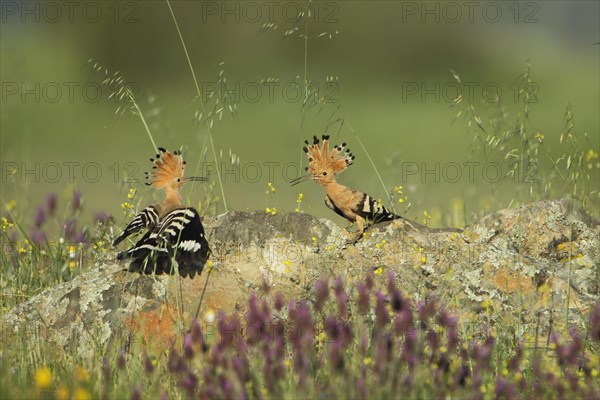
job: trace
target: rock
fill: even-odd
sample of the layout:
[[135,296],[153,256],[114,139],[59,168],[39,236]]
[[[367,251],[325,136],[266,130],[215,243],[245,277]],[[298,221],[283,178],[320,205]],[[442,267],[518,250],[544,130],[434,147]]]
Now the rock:
[[[232,212],[204,221],[213,252],[209,265],[202,275],[193,279],[174,276],[148,276],[125,272],[126,265],[118,264],[112,253],[97,261],[96,267],[70,281],[49,289],[21,304],[1,317],[5,344],[21,335],[39,337],[63,347],[76,345],[82,355],[99,343],[120,343],[132,339],[165,344],[189,328],[192,320],[198,315],[208,336],[217,332],[216,312],[243,312],[249,292],[260,289],[264,281],[288,298],[299,297],[312,299],[314,282],[321,276],[340,276],[347,282],[346,287],[353,291],[368,271],[376,271],[376,279],[384,280],[391,271],[404,292],[417,301],[432,293],[460,318],[461,326],[476,333],[508,327],[515,337],[531,340],[545,339],[550,332],[569,326],[583,326],[587,312],[600,295],[600,224],[580,209],[576,209],[566,200],[540,202],[493,213],[465,229],[433,229],[405,220],[398,220],[372,227],[367,236],[354,246],[345,244],[353,236],[329,220],[296,213],[271,215],[264,212]],[[356,293],[350,293],[350,299],[356,299]]]

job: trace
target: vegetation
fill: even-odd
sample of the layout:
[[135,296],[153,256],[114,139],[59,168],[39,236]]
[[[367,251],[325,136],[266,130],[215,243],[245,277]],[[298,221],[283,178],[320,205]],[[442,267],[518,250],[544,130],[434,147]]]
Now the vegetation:
[[[83,359],[76,348],[59,349],[41,338],[23,337],[20,343],[2,343],[0,351],[0,398],[45,398],[68,399],[107,398],[398,398],[507,398],[524,397],[599,398],[600,300],[590,312],[588,331],[557,332],[545,346],[532,346],[505,334],[502,327],[488,332],[469,332],[451,311],[432,298],[418,303],[400,291],[392,275],[383,276],[380,268],[367,275],[356,289],[345,286],[343,277],[324,277],[313,287],[313,299],[286,299],[275,289],[264,285],[262,292],[249,296],[246,316],[218,314],[213,324],[206,314],[189,332],[160,347],[144,343],[114,348],[100,342],[91,357]],[[301,144],[315,120],[321,133],[331,132],[351,138],[362,153],[362,168],[376,178],[383,201],[397,211],[431,226],[462,226],[495,208],[542,199],[569,196],[593,215],[600,215],[598,184],[600,161],[594,139],[598,133],[577,130],[574,107],[567,104],[558,144],[532,122],[536,93],[531,62],[514,82],[521,109],[509,109],[501,98],[484,106],[459,96],[452,101],[458,125],[465,122],[473,161],[497,163],[503,172],[493,183],[477,185],[476,206],[465,206],[473,198],[459,197],[429,210],[414,206],[415,196],[428,197],[408,188],[416,182],[388,182],[373,152],[376,145],[368,142],[343,104],[329,102],[310,80],[309,48],[314,41],[335,38],[339,31],[313,31],[308,6],[295,23],[285,29],[284,38],[302,41],[302,65],[296,70],[303,95],[297,115],[297,148],[299,166],[304,162]],[[26,186],[11,193],[22,193],[23,198],[2,196],[0,275],[0,307],[3,314],[45,289],[70,280],[89,269],[99,257],[113,251],[110,244],[123,223],[152,200],[138,193],[136,181],[122,180],[121,215],[91,210],[79,186],[68,185],[62,194],[51,192],[41,204],[26,204]],[[193,84],[193,132],[204,141],[197,145],[198,164],[188,166],[197,176],[201,159],[211,159],[217,167],[216,176],[205,189],[201,202],[196,196],[186,199],[205,216],[232,209],[232,197],[223,184],[221,164],[233,168],[241,162],[234,146],[221,148],[214,142],[224,117],[239,118],[237,103],[222,90],[226,77],[224,65],[220,62],[213,90],[203,93],[174,10],[167,1],[182,49],[181,63],[187,64]],[[159,144],[154,108],[135,96],[124,76],[91,59],[89,66],[117,104],[115,117],[134,115],[145,133],[139,140],[149,140],[154,148]],[[264,209],[268,213],[305,211],[307,204],[322,202],[306,195],[301,188],[287,200],[275,201],[275,183],[268,182]],[[399,175],[394,156],[384,165],[395,176]],[[272,35],[276,27],[267,24],[260,31]],[[326,82],[338,82],[338,76],[327,76]],[[454,79],[461,81],[460,73],[453,73]]]

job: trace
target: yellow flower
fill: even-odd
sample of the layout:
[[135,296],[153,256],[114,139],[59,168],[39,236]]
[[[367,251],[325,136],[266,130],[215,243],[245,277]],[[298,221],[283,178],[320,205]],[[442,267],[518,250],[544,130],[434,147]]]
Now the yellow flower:
[[375,275],[381,275],[382,273],[382,267],[380,266],[378,267],[373,271]]
[[81,367],[77,366],[75,369],[74,374],[75,379],[80,382],[85,382],[89,380],[90,376],[89,372],[85,369]]
[[314,247],[315,246],[317,245],[317,238],[313,236],[311,239]]
[[131,200],[134,198],[135,194],[135,189],[129,189],[129,192],[127,196],[128,199]]
[[594,159],[598,158],[598,153],[596,153],[593,149],[589,149],[589,150],[586,155],[586,161],[588,161],[588,162]]
[[431,218],[431,217],[428,213],[427,211],[423,211],[424,218],[423,221],[424,224],[427,225]]
[[73,260],[72,260],[70,261],[69,262],[69,267],[71,271],[75,271],[74,270],[77,266],[77,262]]
[[272,182],[268,182],[268,185],[269,191],[267,191],[268,194],[270,190],[271,193],[274,193],[276,190],[277,189],[273,186]]
[[51,370],[45,367],[41,367],[43,368],[38,368],[35,373],[35,384],[38,389],[43,390],[47,389],[51,386],[52,380]]
[[62,385],[58,387],[55,393],[55,396],[56,400],[68,400],[69,398],[69,390],[66,386]]
[[76,247],[72,245],[68,246],[68,254],[69,258],[74,259],[76,256]]
[[14,226],[14,224],[8,221],[7,218],[4,217],[3,216],[1,220],[2,224],[2,231],[6,232],[6,231]]
[[91,395],[87,389],[81,387],[77,387],[74,391],[73,396],[73,400],[91,400]]
[[207,323],[211,323],[214,322],[215,318],[215,312],[211,309],[210,309],[205,312],[204,318]]
[[541,133],[539,132],[534,135],[534,136],[537,140],[541,142],[543,141],[545,136]]
[[370,357],[366,357],[365,359],[364,357],[363,364],[368,366],[373,364],[372,358]]
[[447,352],[447,348],[445,346],[441,346],[439,349],[439,352],[443,354]]
[[289,268],[291,265],[292,264],[290,260],[284,260],[283,262],[285,266],[285,272],[288,273],[290,272],[290,268]]
[[210,271],[214,268],[214,264],[212,260],[208,260],[206,263],[206,267],[208,267],[208,271]]
[[271,208],[267,207],[266,209],[266,213],[273,215],[276,215],[277,211],[277,209],[275,208]]
[[9,212],[16,207],[17,203],[15,200],[9,200],[5,205],[6,210]]
[[427,259],[425,255],[422,255],[420,259],[421,263],[425,264],[427,263]]

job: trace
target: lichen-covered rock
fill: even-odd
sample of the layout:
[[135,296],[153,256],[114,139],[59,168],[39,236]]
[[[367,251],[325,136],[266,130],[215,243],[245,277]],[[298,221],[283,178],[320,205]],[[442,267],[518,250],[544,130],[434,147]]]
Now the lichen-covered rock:
[[403,220],[377,225],[357,245],[346,245],[352,236],[331,221],[297,213],[271,215],[264,212],[232,212],[213,218],[205,218],[205,224],[213,252],[209,266],[200,277],[192,279],[178,276],[148,276],[130,273],[109,254],[97,261],[96,267],[68,282],[49,289],[1,316],[4,343],[19,337],[34,336],[64,346],[78,346],[82,355],[99,344],[137,340],[147,343],[166,343],[179,333],[188,330],[192,320],[197,317],[202,320],[206,335],[216,334],[216,312],[243,312],[249,292],[260,289],[264,281],[287,297],[312,298],[312,288],[318,277],[339,275],[348,282],[347,288],[354,288],[369,270],[385,277],[392,272],[403,290],[416,301],[431,292],[459,317],[463,327],[472,329],[473,333],[510,326],[515,336],[533,341],[567,324],[581,327],[588,309],[600,296],[600,225],[581,210],[574,209],[567,200],[540,202],[493,213],[461,231],[449,229],[433,229]]

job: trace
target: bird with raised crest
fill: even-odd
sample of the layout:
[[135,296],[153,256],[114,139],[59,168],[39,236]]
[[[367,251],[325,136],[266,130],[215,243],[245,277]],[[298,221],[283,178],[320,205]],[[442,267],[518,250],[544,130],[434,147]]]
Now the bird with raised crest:
[[200,274],[209,256],[210,251],[200,216],[196,209],[184,206],[181,200],[180,189],[185,183],[193,181],[207,181],[205,177],[184,177],[185,162],[180,151],[171,152],[159,147],[160,153],[149,160],[154,164],[150,173],[146,172],[147,185],[164,191],[165,195],[163,202],[148,206],[135,216],[119,237],[114,240],[113,246],[116,246],[132,234],[138,234],[145,229],[145,234],[129,249],[117,254],[117,260],[130,259],[129,271],[150,274],[174,273],[175,269],[172,260],[176,261],[178,270],[181,275],[193,277],[196,273]]
[[355,157],[345,145],[333,145],[330,150],[329,135],[323,135],[321,140],[314,136],[312,145],[307,140],[303,149],[308,157],[308,166],[304,169],[309,173],[292,180],[292,186],[308,180],[313,180],[325,187],[326,194],[325,199],[326,206],[352,223],[356,223],[359,229],[359,233],[352,243],[356,243],[361,238],[368,227],[373,224],[403,218],[391,212],[379,202],[364,192],[353,190],[336,182],[335,176],[343,171],[354,162]]

